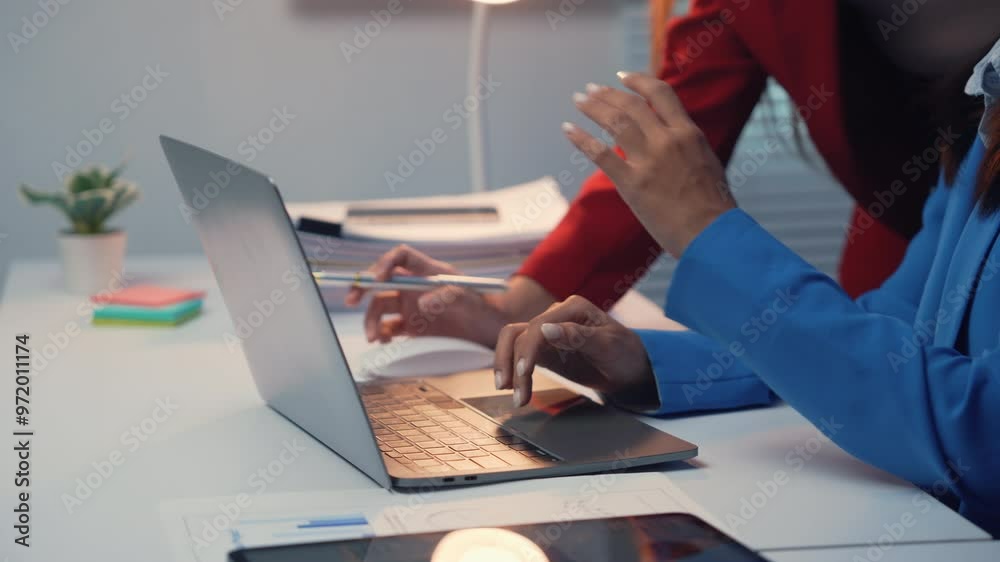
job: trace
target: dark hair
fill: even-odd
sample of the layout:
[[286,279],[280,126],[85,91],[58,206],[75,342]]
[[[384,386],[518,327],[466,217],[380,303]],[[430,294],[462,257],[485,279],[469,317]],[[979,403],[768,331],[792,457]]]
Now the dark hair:
[[1000,112],[995,105],[986,116],[985,129],[989,142],[983,162],[978,175],[976,192],[982,203],[982,209],[984,213],[993,213],[1000,210]]
[[[1000,113],[995,106],[985,116],[984,129],[989,140],[985,155],[977,175],[975,192],[980,204],[981,212],[986,216],[1000,211],[1000,141]],[[967,114],[965,121],[968,126],[959,140],[945,151],[942,156],[941,167],[945,181],[949,186],[953,184],[957,177],[961,163],[973,145],[979,133],[977,125],[983,117],[983,99],[968,97],[978,105],[978,111]],[[961,119],[961,116],[956,116],[955,119]]]
[[[903,162],[931,146],[938,146],[944,133],[957,132],[958,140],[945,144],[940,155],[940,170],[948,186],[955,182],[961,163],[976,140],[984,109],[983,99],[965,94],[964,87],[975,66],[992,46],[992,42],[948,75],[934,78],[921,78],[906,73],[884,55],[882,50],[864,30],[864,15],[849,2],[840,2],[841,73],[843,81],[846,128],[855,157],[865,169],[877,173],[885,171],[884,161]],[[991,142],[978,174],[976,192],[984,215],[1000,211],[1000,141],[1000,111],[993,110],[987,118],[986,128]],[[912,182],[918,191],[928,192],[937,179],[937,174],[927,174]],[[886,146],[885,136],[873,134],[873,123],[878,123],[880,129],[895,131],[892,146]],[[902,203],[923,206],[918,197]],[[887,183],[892,178],[881,178]]]
[[[934,150],[933,161],[925,157],[941,135],[938,130],[943,124],[937,117],[936,107],[963,102],[968,98],[961,90],[943,89],[944,99],[933,93],[936,81],[906,71],[887,55],[882,38],[870,32],[871,16],[854,2],[838,1],[838,38],[841,102],[845,131],[853,159],[862,175],[856,181],[864,181],[866,185],[854,187],[858,205],[866,209],[872,207],[876,192],[903,181],[905,193],[878,219],[885,225],[909,239],[920,229],[922,212],[926,199],[937,179],[937,171],[926,168],[927,164],[938,165],[940,153]],[[910,175],[904,171],[906,164],[916,158],[921,162],[920,172]]]

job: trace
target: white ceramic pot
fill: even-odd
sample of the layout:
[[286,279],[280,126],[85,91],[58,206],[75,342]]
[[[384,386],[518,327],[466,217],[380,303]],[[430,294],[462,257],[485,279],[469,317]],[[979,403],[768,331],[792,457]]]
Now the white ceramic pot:
[[61,233],[58,238],[62,258],[64,278],[67,290],[75,294],[92,295],[102,291],[112,290],[114,281],[121,278],[127,241],[125,231],[116,230],[100,234],[87,234]]

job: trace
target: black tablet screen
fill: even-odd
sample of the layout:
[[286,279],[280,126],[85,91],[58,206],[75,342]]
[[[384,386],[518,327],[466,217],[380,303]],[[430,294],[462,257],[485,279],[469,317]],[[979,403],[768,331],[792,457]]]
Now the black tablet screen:
[[567,521],[508,527],[465,529],[447,532],[379,537],[336,542],[254,549],[234,552],[230,559],[240,562],[332,562],[338,561],[375,562],[570,562],[639,561],[760,562],[762,558],[698,518],[684,514],[655,515],[591,520]]

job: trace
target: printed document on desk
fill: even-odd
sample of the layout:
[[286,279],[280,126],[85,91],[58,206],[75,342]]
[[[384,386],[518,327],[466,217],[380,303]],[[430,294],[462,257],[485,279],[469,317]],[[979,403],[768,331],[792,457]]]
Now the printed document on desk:
[[[523,261],[562,219],[569,206],[559,190],[558,183],[551,178],[542,178],[528,183],[481,193],[348,202],[338,201],[287,204],[286,208],[298,228],[298,237],[313,269],[348,274],[367,269],[379,257],[401,243],[405,243],[435,258],[449,263],[466,275],[505,278],[515,273]],[[352,221],[349,215],[351,209],[363,209],[370,213],[379,209],[401,209],[405,208],[435,210],[431,215],[394,221],[391,214],[376,221]],[[496,211],[492,220],[461,222],[436,219],[438,211],[448,208],[465,209],[490,208]],[[324,285],[321,290],[328,309],[341,311],[348,286]],[[306,219],[335,226],[327,229],[304,231],[301,222]]]
[[671,512],[693,513],[717,525],[709,514],[660,473],[608,473],[604,474],[538,480],[418,493],[397,493],[380,489],[282,494],[244,495],[242,503],[235,497],[172,501],[161,504],[161,514],[177,560],[185,562],[224,562],[228,552],[235,548],[311,542],[396,534],[440,531],[462,528],[553,522],[564,524],[574,520]]
[[[521,242],[536,243],[553,230],[568,210],[568,203],[559,190],[558,184],[552,177],[545,177],[531,182],[484,192],[409,198],[395,198],[349,202],[337,201],[306,203],[287,203],[286,208],[294,223],[306,218],[340,225],[340,239],[389,244],[407,243],[441,256],[449,250],[473,247],[479,252],[504,247],[517,247]],[[351,210],[371,211],[393,209],[467,209],[472,207],[496,209],[497,220],[484,220],[458,225],[448,222],[402,220],[397,223],[356,221],[349,216]]]

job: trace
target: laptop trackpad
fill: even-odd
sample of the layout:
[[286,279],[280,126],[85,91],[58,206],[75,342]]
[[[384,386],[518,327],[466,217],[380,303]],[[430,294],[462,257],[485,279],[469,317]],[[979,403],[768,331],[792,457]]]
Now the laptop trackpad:
[[504,426],[525,437],[537,445],[569,461],[589,460],[594,461],[620,459],[631,447],[629,441],[635,439],[642,440],[649,427],[644,424],[565,389],[553,389],[534,392],[530,404],[520,408],[513,407],[510,395],[503,395],[469,398],[461,400]]

